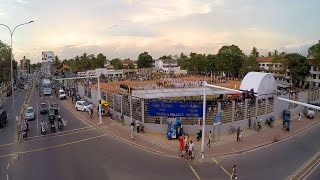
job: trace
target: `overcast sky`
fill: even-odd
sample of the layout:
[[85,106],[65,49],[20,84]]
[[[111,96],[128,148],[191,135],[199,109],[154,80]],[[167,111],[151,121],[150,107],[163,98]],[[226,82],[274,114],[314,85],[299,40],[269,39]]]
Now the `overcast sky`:
[[[139,53],[147,51],[155,58],[165,54],[175,54],[195,52],[200,53],[216,53],[222,45],[236,44],[247,54],[254,45],[259,49],[262,54],[275,49],[281,51],[305,53],[308,47],[320,40],[320,15],[319,10],[320,0],[270,0],[266,1],[258,0],[89,0],[0,0],[0,23],[6,24],[13,28],[17,24],[34,20],[33,24],[20,27],[15,31],[13,42],[15,58],[20,59],[30,50],[34,48],[29,54],[33,61],[39,61],[41,51],[52,50],[61,58],[71,58],[84,52],[96,54],[102,52],[110,59],[115,57],[137,59]],[[10,42],[10,36],[6,28],[0,26],[0,39],[6,43]]]

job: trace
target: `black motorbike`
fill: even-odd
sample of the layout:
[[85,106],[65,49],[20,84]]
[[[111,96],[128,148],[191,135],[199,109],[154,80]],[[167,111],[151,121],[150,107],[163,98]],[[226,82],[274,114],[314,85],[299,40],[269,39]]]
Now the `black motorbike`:
[[199,130],[198,134],[197,132],[197,138],[196,136],[197,142],[198,140],[199,142],[202,137],[202,130]]
[[56,128],[54,124],[51,124],[51,132],[54,133],[56,132]]
[[59,130],[63,130],[63,125],[62,121],[58,121],[58,128]]
[[270,127],[270,128],[274,128],[273,127],[274,120],[271,116],[270,119],[266,119],[265,124],[266,125]]

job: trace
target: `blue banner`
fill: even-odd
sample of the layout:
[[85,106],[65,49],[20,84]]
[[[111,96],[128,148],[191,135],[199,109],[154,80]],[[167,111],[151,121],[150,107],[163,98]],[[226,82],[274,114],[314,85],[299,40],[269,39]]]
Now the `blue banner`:
[[150,116],[157,116],[176,117],[202,117],[203,115],[203,107],[202,103],[190,102],[150,102],[149,104],[150,108],[149,113]]

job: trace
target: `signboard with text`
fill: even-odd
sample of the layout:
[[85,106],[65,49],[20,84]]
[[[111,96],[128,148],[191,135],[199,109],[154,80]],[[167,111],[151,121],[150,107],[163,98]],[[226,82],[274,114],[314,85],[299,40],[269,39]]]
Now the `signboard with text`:
[[190,102],[150,102],[149,104],[150,108],[149,113],[150,116],[157,116],[176,117],[202,117],[203,115],[203,107],[202,103]]

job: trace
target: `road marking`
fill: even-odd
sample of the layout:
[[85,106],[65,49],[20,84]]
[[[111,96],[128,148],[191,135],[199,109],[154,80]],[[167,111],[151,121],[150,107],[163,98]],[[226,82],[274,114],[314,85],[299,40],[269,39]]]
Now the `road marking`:
[[[63,131],[58,133],[54,133],[46,135],[42,135],[38,136],[29,137],[28,140],[24,141],[25,143],[39,140],[52,138],[54,137],[58,137],[68,135],[79,133],[87,131],[94,130],[97,128],[93,127],[86,127],[86,129],[81,128],[73,130],[71,130],[63,132]],[[79,129],[84,129],[82,130]],[[78,131],[79,130],[81,131]]]
[[7,166],[7,170],[8,170],[10,165],[9,164],[8,162]]
[[189,167],[198,180],[200,180],[201,179],[193,167],[189,164],[188,165]]
[[320,152],[317,153],[317,154],[313,156],[310,160],[305,163],[304,164],[302,167],[295,171],[295,173],[288,179],[292,180],[301,179],[305,179],[305,177],[307,177],[310,172],[320,161]]
[[82,139],[83,140],[74,141],[67,143],[65,143],[57,145],[41,148],[34,149],[26,151],[18,152],[13,153],[4,155],[0,155],[0,158],[12,156],[15,156],[17,154],[24,154],[40,151],[47,150],[55,148],[67,146],[67,145],[71,145],[87,141],[91,140],[96,139],[110,135],[107,133],[104,134],[88,138]]
[[7,180],[9,180],[9,178],[8,173],[6,177],[7,177]]
[[217,164],[230,178],[231,175],[224,167],[220,165],[218,161],[214,158],[211,158],[213,162]]
[[69,110],[69,113],[70,111],[73,115],[86,124],[89,124],[91,126],[95,126],[94,123],[89,123],[89,121],[87,121],[87,120],[76,113],[69,107],[67,106],[69,105],[65,105],[63,102],[62,105]]
[[1,144],[0,147],[9,146],[15,144],[13,143],[10,143],[6,144]]

